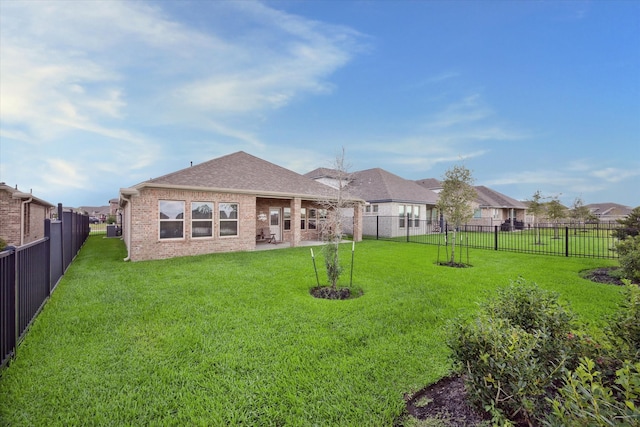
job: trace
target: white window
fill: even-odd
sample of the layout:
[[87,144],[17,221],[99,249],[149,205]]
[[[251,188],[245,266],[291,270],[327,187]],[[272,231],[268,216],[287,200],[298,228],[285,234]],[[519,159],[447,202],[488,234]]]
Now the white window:
[[214,205],[213,202],[192,202],[191,207],[191,229],[193,238],[212,237],[213,235],[213,209]]
[[308,228],[311,229],[317,229],[317,209],[310,209],[309,211]]
[[413,222],[414,227],[419,227],[420,209],[420,207],[418,206],[414,206],[413,210],[414,224]]
[[300,226],[301,230],[302,230],[306,229],[306,224],[307,220],[306,215],[306,208],[301,208],[301,222]]
[[476,209],[475,208],[473,218],[481,218],[482,216],[482,212],[480,208]]
[[291,208],[287,207],[283,207],[283,212],[284,230],[291,230]]
[[377,205],[372,205],[372,209],[373,213],[378,213],[378,205],[376,204]]
[[400,205],[399,208],[398,212],[399,216],[399,226],[400,228],[404,228],[405,226],[405,209],[406,209],[405,205]]
[[219,203],[219,232],[221,237],[238,236],[238,203]]
[[159,239],[182,239],[184,236],[184,220],[185,202],[181,201],[159,200]]

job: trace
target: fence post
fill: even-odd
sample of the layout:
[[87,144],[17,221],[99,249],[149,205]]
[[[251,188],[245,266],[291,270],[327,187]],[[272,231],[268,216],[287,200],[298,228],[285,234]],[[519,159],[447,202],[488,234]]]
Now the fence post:
[[376,215],[376,240],[379,240],[379,217],[380,216]]
[[52,282],[51,277],[51,220],[47,218],[44,224],[44,235],[47,240],[46,249],[46,259],[45,261],[46,265],[46,269],[48,277],[48,290],[47,294],[49,298],[51,295]]
[[565,256],[568,257],[569,257],[569,227],[567,226],[565,226]]
[[496,226],[498,225],[494,226],[494,250],[497,251],[499,250],[499,239],[498,226]]
[[407,242],[410,242],[410,229],[409,225],[410,215],[408,212],[406,215],[405,225],[407,233]]

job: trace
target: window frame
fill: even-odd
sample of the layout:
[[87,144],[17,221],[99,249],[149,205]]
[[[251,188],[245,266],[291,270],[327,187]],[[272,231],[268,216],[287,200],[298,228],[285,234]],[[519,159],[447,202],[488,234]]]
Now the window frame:
[[[204,239],[213,238],[214,234],[214,217],[215,203],[212,201],[191,201],[191,239]],[[210,213],[210,218],[194,218],[195,204],[199,206],[204,205],[210,205],[211,208]],[[196,227],[196,223],[209,223],[210,227],[210,235],[194,235],[194,230],[202,227]]]
[[286,232],[291,230],[291,208],[289,207],[283,207],[283,228]]
[[[185,200],[181,200],[160,199],[158,202],[158,239],[162,241],[168,241],[185,240],[185,216],[186,204]],[[162,206],[163,202],[165,203],[178,204],[178,203],[182,204],[182,218],[178,218],[179,214],[174,218],[169,217],[167,218],[162,218],[160,214],[163,214]],[[181,223],[181,235],[178,237],[173,236],[167,237],[163,237],[163,224],[172,223]]]
[[[240,223],[239,219],[240,215],[240,204],[237,202],[218,202],[218,237],[223,238],[234,238],[239,237],[240,233],[239,227]],[[227,211],[221,210],[226,206],[235,206],[235,213],[236,218],[232,218],[222,217],[222,213]],[[232,222],[236,224],[235,228],[236,234],[222,234],[224,228],[223,225],[228,223],[231,224]]]

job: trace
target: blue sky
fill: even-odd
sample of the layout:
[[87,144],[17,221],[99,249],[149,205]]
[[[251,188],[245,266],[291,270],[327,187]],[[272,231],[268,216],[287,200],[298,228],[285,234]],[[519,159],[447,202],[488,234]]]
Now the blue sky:
[[640,206],[640,1],[479,1],[153,1],[0,1],[0,180],[48,201],[76,207],[105,205],[122,188],[207,160],[241,150],[301,173],[331,165],[343,146],[351,171],[379,167],[408,179],[439,178],[456,163],[471,169],[477,185],[485,185],[519,200],[529,199],[537,189],[570,205],[579,196],[585,203],[612,202]]

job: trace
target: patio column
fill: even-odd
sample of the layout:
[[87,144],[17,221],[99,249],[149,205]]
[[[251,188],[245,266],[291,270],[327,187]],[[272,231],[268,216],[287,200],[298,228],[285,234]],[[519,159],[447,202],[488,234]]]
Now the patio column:
[[292,248],[298,246],[301,240],[301,232],[300,228],[301,222],[301,198],[295,198],[291,200],[291,242],[290,244]]
[[358,242],[362,240],[363,216],[363,205],[359,203],[355,203],[353,207],[354,212],[353,219],[353,240]]

